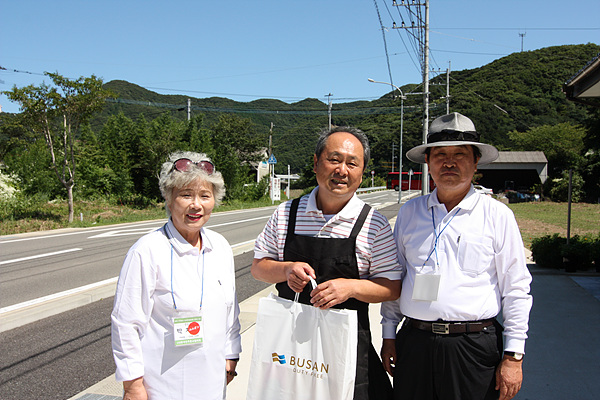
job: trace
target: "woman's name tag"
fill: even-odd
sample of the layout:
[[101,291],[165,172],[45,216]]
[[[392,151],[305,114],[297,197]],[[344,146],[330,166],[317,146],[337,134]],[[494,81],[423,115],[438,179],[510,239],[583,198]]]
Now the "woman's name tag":
[[202,346],[204,339],[204,326],[203,319],[201,315],[173,318],[174,336],[175,346],[186,346],[191,345]]
[[413,290],[412,300],[421,301],[437,301],[441,275],[437,274],[416,274],[415,279]]

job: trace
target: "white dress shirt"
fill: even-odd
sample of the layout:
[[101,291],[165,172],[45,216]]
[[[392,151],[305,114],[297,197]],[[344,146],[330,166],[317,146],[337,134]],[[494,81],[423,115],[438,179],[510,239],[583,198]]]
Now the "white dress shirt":
[[[396,253],[396,248],[391,228],[386,218],[374,209],[371,209],[356,239],[356,254],[360,278],[386,278],[392,280],[399,280],[401,276]],[[340,212],[328,218],[318,209],[316,201],[318,186],[307,196],[301,197],[298,209],[295,230],[296,235],[318,237],[341,238],[348,238],[359,215],[365,203],[361,200],[355,194]],[[287,235],[288,223],[291,200],[279,205],[256,240],[254,251],[256,260],[268,257],[279,261],[283,260],[284,247]]]
[[[471,185],[471,189],[459,205],[449,212],[437,199],[437,188],[429,195],[413,199],[400,208],[394,231],[394,236],[398,249],[399,262],[403,268],[403,285],[399,301],[382,303],[383,338],[395,338],[397,327],[403,316],[426,321],[472,321],[494,318],[502,311],[504,322],[505,350],[523,353],[527,335],[529,314],[532,304],[532,298],[529,292],[531,277],[526,265],[521,235],[512,211],[506,206],[493,198],[476,193]],[[441,275],[437,301],[412,300],[416,273]],[[440,236],[434,247],[436,234]]]
[[[165,226],[140,238],[129,250],[119,277],[111,320],[112,346],[116,367],[116,380],[128,381],[142,376],[150,399],[224,399],[226,383],[225,366],[226,359],[238,358],[241,351],[241,342],[238,305],[235,288],[235,277],[233,255],[228,242],[218,233],[201,228],[202,249],[195,248],[182,237],[170,220]],[[204,345],[174,346],[172,318],[186,312],[198,314],[201,302],[204,325]]]

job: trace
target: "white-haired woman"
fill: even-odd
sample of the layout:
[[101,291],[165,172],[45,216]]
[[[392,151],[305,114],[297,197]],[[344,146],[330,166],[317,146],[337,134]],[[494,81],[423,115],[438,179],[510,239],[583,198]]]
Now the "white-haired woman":
[[224,399],[226,386],[233,378],[241,347],[239,311],[235,289],[235,278],[233,256],[230,246],[223,236],[204,227],[215,205],[219,203],[225,193],[223,178],[205,154],[189,152],[178,152],[170,155],[169,160],[162,165],[159,182],[169,219],[164,226],[140,238],[129,250],[119,277],[111,320],[112,345],[116,368],[116,379],[123,382],[125,399]]

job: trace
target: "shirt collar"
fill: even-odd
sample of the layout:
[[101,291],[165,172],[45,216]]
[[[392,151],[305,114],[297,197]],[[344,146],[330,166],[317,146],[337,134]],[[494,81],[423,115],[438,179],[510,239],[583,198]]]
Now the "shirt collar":
[[[178,253],[183,254],[193,252],[198,252],[197,248],[193,246],[186,240],[183,237],[175,227],[173,223],[171,218],[170,218],[165,226],[167,237],[170,243]],[[200,233],[202,240],[202,250],[208,252],[212,251],[214,247],[205,231],[204,227],[201,227]]]
[[[358,198],[355,192],[352,197],[344,207],[336,215],[341,218],[349,220],[354,219],[362,209],[364,202]],[[316,200],[319,187],[318,186],[310,193],[306,210],[307,213],[316,213],[322,216],[322,210],[318,209]]]
[[[460,202],[457,206],[463,210],[472,210],[475,206],[479,198],[475,191],[472,183],[468,192],[465,196]],[[427,205],[428,209],[430,209],[435,206],[444,206],[439,201],[437,195],[437,188],[435,188],[433,192],[431,192],[427,201]]]

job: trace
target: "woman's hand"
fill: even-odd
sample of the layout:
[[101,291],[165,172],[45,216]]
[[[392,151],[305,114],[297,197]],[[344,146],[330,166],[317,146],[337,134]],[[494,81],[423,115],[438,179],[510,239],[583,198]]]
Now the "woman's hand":
[[143,384],[143,377],[142,377],[129,381],[124,381],[123,383],[124,391],[123,400],[148,400],[148,396],[145,388]]

